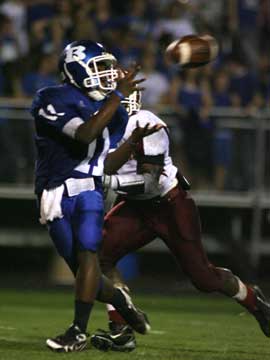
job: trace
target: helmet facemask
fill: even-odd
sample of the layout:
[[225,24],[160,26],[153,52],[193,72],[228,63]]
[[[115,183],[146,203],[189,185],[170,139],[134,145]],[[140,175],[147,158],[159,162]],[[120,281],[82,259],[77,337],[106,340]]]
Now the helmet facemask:
[[141,91],[137,90],[136,90],[128,97],[127,97],[123,100],[121,102],[125,107],[127,111],[129,116],[130,116],[133,114],[138,112],[141,108],[141,99],[142,95]]
[[84,68],[88,76],[83,81],[83,86],[87,91],[90,97],[94,98],[96,100],[104,100],[105,96],[116,88],[117,84],[116,80],[118,77],[118,72],[115,67],[117,62],[114,56],[108,53],[95,57],[91,59],[86,63],[79,59],[75,57],[76,61]]

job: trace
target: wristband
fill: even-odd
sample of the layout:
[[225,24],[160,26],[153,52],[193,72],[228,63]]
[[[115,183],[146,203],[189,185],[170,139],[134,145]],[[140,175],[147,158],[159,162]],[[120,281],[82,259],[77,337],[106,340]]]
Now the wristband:
[[120,99],[121,100],[125,99],[125,97],[120,91],[116,89],[116,90],[113,91],[113,93],[117,95]]

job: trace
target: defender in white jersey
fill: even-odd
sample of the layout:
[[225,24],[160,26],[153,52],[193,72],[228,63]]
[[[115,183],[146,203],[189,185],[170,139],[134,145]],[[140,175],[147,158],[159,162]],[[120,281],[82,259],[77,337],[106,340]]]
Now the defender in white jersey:
[[121,167],[118,172],[119,176],[115,178],[120,182],[120,188],[121,186],[121,181],[125,181],[124,184],[131,186],[134,181],[143,182],[145,187],[146,187],[142,193],[138,192],[132,196],[132,188],[126,195],[128,198],[140,200],[150,199],[157,196],[164,196],[170,190],[176,186],[178,181],[176,178],[177,168],[173,165],[171,157],[169,155],[169,141],[168,134],[165,123],[150,111],[144,110],[140,110],[139,112],[130,117],[123,139],[127,140],[134,129],[135,129],[138,123],[139,123],[142,128],[148,124],[151,126],[159,124],[165,126],[161,130],[149,136],[142,141],[141,145],[141,149],[137,149],[140,154],[140,159],[142,159],[142,154],[144,159],[162,167],[162,172],[157,180],[155,178],[146,174],[142,175],[137,173],[138,166],[138,162],[136,158],[130,160]]
[[[139,146],[134,149],[134,157],[121,167],[117,174],[105,178],[105,185],[110,185],[118,194],[117,203],[106,216],[100,260],[103,272],[112,279],[116,287],[127,288],[115,267],[117,261],[127,254],[136,250],[149,243],[157,237],[161,238],[170,250],[172,254],[196,288],[205,292],[212,292],[217,291],[225,295],[232,297],[249,311],[256,319],[265,335],[270,337],[270,306],[258,286],[249,286],[244,283],[228,269],[217,267],[210,263],[204,250],[201,239],[201,228],[199,214],[194,201],[188,193],[189,185],[173,164],[169,152],[169,140],[167,130],[163,128],[157,132],[143,139]],[[131,329],[112,306],[108,305],[110,331],[101,331],[91,337],[91,343],[100,350],[131,351],[136,347],[135,337]],[[164,124],[159,118],[149,111],[139,110],[140,104],[135,100],[134,92],[128,102],[128,113],[136,108],[136,113],[130,117],[124,137],[126,139],[137,125],[143,126],[147,124],[154,125],[159,123]]]

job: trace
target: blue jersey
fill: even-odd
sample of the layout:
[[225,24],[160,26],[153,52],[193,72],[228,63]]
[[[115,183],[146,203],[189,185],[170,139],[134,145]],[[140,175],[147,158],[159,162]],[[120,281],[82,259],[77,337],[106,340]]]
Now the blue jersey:
[[103,168],[104,160],[110,149],[116,148],[124,133],[128,119],[128,115],[124,107],[120,106],[112,118],[108,125],[98,137],[88,145],[80,142],[74,139],[75,133],[77,129],[83,122],[87,121],[98,111],[105,101],[94,101],[74,86],[67,84],[62,84],[55,86],[48,87],[38,91],[31,108],[31,113],[35,119],[37,155],[36,169],[35,192],[40,195],[44,189],[49,189],[54,188],[62,184],[67,178],[84,178],[92,176],[96,177],[97,183],[100,183],[103,172]]

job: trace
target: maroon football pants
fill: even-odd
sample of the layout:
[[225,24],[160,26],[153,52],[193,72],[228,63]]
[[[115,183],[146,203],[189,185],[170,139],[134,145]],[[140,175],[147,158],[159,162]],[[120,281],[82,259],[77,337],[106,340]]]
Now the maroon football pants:
[[127,254],[136,250],[151,242],[157,237],[161,238],[170,250],[172,254],[176,259],[178,263],[194,285],[199,290],[208,292],[215,291],[222,291],[224,286],[224,270],[215,267],[209,263],[207,256],[202,245],[201,236],[201,228],[198,210],[193,199],[183,190],[179,187],[175,187],[162,201],[154,200],[137,201],[129,200],[122,201],[112,208],[105,218],[104,233],[103,242],[100,254],[100,259],[101,265],[104,270],[114,267],[118,260]]

